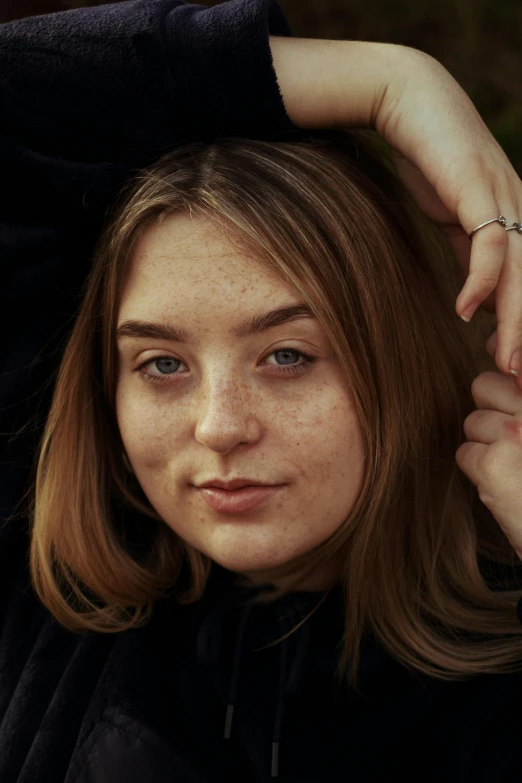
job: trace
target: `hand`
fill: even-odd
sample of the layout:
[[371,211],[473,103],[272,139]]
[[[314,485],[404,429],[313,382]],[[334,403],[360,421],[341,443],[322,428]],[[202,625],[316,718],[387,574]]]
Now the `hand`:
[[[477,487],[480,499],[491,512],[501,527],[522,562],[522,394],[515,385],[514,379],[495,372],[483,372],[473,380],[472,392],[477,408],[464,420],[464,430],[467,441],[458,448],[455,457],[458,466]],[[497,346],[497,335],[495,331],[487,341],[486,350],[494,359]]]
[[[466,282],[456,301],[456,313],[470,317],[480,303],[484,310],[497,314],[498,338],[495,360],[500,370],[507,374],[514,365],[512,355],[522,344],[522,236],[515,230],[507,231],[497,222],[484,227],[469,240],[469,233],[480,224],[503,213],[509,225],[522,219],[522,183],[502,149],[490,133],[470,100],[455,80],[438,61],[420,53],[419,63],[400,79],[394,76],[376,114],[376,128],[390,144],[397,172],[424,212],[446,235],[467,278]],[[522,391],[522,371],[516,385]]]
[[[371,126],[390,144],[398,174],[422,210],[448,237],[467,280],[456,301],[456,312],[460,316],[480,305],[489,312],[496,312],[499,337],[495,360],[502,373],[508,374],[513,353],[522,346],[522,237],[515,229],[508,232],[497,222],[480,229],[470,242],[468,235],[479,224],[503,214],[510,225],[522,219],[522,184],[504,152],[488,130],[466,93],[438,61],[421,51],[404,46],[371,42],[304,39],[270,36],[270,42],[276,74],[288,115],[294,124],[303,128]],[[522,371],[516,385],[522,391]]]

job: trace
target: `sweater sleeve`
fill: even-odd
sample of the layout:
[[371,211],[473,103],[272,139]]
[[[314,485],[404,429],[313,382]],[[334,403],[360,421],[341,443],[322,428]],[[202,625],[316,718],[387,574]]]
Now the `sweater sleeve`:
[[33,416],[37,402],[43,422],[51,392],[40,393],[43,384],[54,372],[79,303],[78,294],[89,271],[93,248],[103,225],[106,210],[128,177],[180,143],[226,136],[270,138],[295,128],[286,113],[273,66],[268,35],[291,36],[287,21],[275,0],[230,0],[212,8],[179,0],[130,0],[126,2],[35,17],[0,25],[0,162],[2,174],[0,221],[1,313],[8,312],[0,356],[0,550],[7,551],[1,542],[2,520],[9,516],[27,481],[38,433],[31,430],[13,439],[12,435]]

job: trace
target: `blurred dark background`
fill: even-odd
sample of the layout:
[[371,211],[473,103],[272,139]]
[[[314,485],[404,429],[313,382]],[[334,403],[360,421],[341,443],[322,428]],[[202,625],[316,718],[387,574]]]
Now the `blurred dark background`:
[[[522,177],[522,0],[279,0],[296,37],[366,40],[389,42],[407,45],[423,50],[438,59],[462,86],[474,102],[490,130],[506,152],[518,172]],[[0,0],[0,23],[32,15],[50,13],[75,7],[103,5],[105,0]],[[201,0],[200,5],[217,6],[222,0]]]

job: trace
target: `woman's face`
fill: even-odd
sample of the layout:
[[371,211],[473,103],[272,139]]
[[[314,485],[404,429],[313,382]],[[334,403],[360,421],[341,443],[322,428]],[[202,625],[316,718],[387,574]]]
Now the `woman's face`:
[[[301,304],[299,294],[272,270],[240,253],[211,222],[176,213],[150,228],[142,237],[131,258],[118,313],[118,329],[127,321],[153,322],[178,333],[169,337],[144,331],[136,337],[129,328],[118,338],[119,364],[116,401],[118,423],[125,448],[140,485],[158,514],[181,538],[225,568],[243,574],[256,582],[277,581],[277,568],[310,551],[337,530],[356,501],[363,479],[363,440],[353,400],[324,331],[316,319],[304,316],[269,324],[262,319],[272,311]],[[254,497],[252,490],[203,490],[199,485],[212,480],[230,481],[238,477],[273,486]],[[305,587],[320,590],[327,575],[319,575]],[[233,511],[211,506],[224,500],[237,505]]]

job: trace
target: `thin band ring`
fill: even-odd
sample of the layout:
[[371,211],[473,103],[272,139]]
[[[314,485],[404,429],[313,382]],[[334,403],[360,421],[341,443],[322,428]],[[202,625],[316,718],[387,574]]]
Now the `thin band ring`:
[[[498,218],[492,219],[485,222],[476,227],[469,235],[469,239],[473,238],[472,237],[478,230],[487,225],[494,222],[499,222],[505,229],[507,225],[507,219],[501,214]],[[514,228],[521,224],[515,224],[511,227]],[[509,228],[505,230],[510,230]]]

